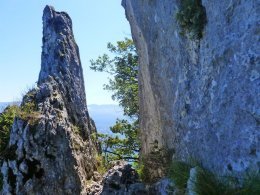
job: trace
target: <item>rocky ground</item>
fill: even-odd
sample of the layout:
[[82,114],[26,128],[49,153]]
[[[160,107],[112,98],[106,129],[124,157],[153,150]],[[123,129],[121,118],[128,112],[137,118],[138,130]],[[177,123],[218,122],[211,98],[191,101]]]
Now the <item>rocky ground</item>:
[[98,194],[106,195],[156,195],[160,194],[162,195],[173,194],[175,193],[173,184],[170,180],[165,178],[160,180],[156,183],[151,185],[145,184],[141,182],[135,169],[133,169],[131,165],[123,161],[116,161],[112,167],[109,171],[102,176],[96,172],[95,176],[92,181],[89,182],[88,186],[87,195],[100,195]]

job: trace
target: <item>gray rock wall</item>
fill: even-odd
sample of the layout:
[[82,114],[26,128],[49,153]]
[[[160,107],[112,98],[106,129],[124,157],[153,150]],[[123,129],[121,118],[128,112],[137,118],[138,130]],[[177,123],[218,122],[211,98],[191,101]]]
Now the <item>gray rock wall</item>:
[[231,0],[224,1],[206,0],[201,1],[206,10],[207,20],[203,37],[200,41],[193,41],[179,33],[181,31],[175,16],[181,2],[177,0],[123,0],[122,4],[126,11],[126,16],[131,26],[132,35],[138,50],[140,61],[139,81],[140,111],[140,116],[142,135],[142,154],[148,154],[152,149],[152,144],[157,140],[160,146],[169,149],[173,154],[173,158],[186,161],[194,159],[200,162],[207,168],[220,175],[233,174],[239,174],[249,169],[260,170],[260,94],[259,19],[258,15],[260,8],[259,0]]
[[91,179],[96,169],[96,162],[95,157],[97,153],[97,145],[92,138],[91,134],[96,132],[95,126],[88,114],[86,102],[84,83],[78,48],[73,37],[71,20],[67,14],[63,12],[56,12],[51,6],[46,6],[43,15],[43,45],[41,69],[37,87],[29,91],[24,97],[22,103],[22,107],[28,105],[33,105],[33,109],[26,112],[25,116],[16,118],[12,127],[9,143],[1,170],[3,177],[3,185],[2,194],[53,194],[57,195],[70,194],[86,194],[86,181]]

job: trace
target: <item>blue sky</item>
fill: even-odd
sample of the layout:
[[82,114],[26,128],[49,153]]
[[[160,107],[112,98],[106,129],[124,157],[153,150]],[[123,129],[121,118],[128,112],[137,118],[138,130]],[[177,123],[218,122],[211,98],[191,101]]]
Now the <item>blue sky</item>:
[[117,104],[111,98],[111,93],[103,90],[103,84],[107,82],[108,75],[104,73],[97,73],[92,71],[88,68],[90,59],[95,59],[100,55],[107,52],[106,46],[108,41],[114,43],[119,40],[121,40],[125,37],[130,37],[130,28],[128,22],[125,17],[124,11],[121,5],[121,0],[79,0],[75,1],[69,0],[28,0],[24,1],[16,0],[1,0],[0,5],[0,60],[0,102],[15,101],[21,100],[21,94],[28,88],[34,85],[37,80],[40,69],[42,30],[42,12],[46,4],[54,6],[57,11],[66,11],[72,19],[73,23],[74,36],[79,47],[82,65],[84,70],[85,83],[87,99],[87,104]]

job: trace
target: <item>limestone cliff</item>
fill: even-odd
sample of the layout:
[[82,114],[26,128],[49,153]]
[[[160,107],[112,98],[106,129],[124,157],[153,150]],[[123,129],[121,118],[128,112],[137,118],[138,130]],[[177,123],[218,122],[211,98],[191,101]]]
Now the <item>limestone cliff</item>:
[[126,15],[131,26],[132,35],[138,50],[140,69],[139,76],[140,116],[142,135],[142,151],[146,156],[151,152],[153,143],[158,143],[160,147],[171,151],[173,159],[188,161],[192,159],[201,162],[204,167],[220,175],[235,175],[240,174],[250,169],[255,170],[260,170],[260,65],[259,53],[260,49],[259,42],[259,12],[260,6],[259,1],[233,0],[222,1],[210,0],[202,0],[202,5],[206,12],[207,23],[204,28],[202,38],[198,40],[190,39],[189,36],[179,34],[182,30],[176,19],[176,14],[180,8],[181,0],[123,0],[122,4],[126,11]]
[[85,182],[91,178],[95,169],[95,156],[97,152],[97,144],[92,139],[91,134],[96,132],[95,126],[90,118],[87,110],[83,74],[78,47],[74,39],[72,29],[72,21],[66,12],[56,12],[53,7],[46,6],[43,15],[43,39],[41,69],[37,87],[31,90],[24,96],[21,107],[24,111],[23,117],[17,117],[12,127],[8,149],[8,153],[6,156],[1,169],[3,176],[3,194],[77,194],[84,193],[85,187]]

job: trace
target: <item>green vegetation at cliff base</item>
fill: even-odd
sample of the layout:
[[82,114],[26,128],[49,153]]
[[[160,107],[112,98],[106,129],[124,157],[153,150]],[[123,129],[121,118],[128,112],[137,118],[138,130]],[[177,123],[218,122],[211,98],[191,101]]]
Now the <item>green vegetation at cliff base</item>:
[[[247,174],[244,178],[239,178],[228,176],[217,176],[211,172],[205,169],[198,165],[191,165],[183,162],[175,161],[170,165],[168,172],[168,177],[173,180],[176,186],[180,191],[180,192],[185,194],[187,190],[188,186],[188,180],[192,183],[193,188],[189,190],[198,195],[253,195],[260,194],[260,174],[259,172]],[[192,167],[196,169],[196,173],[194,178],[190,179],[190,171]]]

